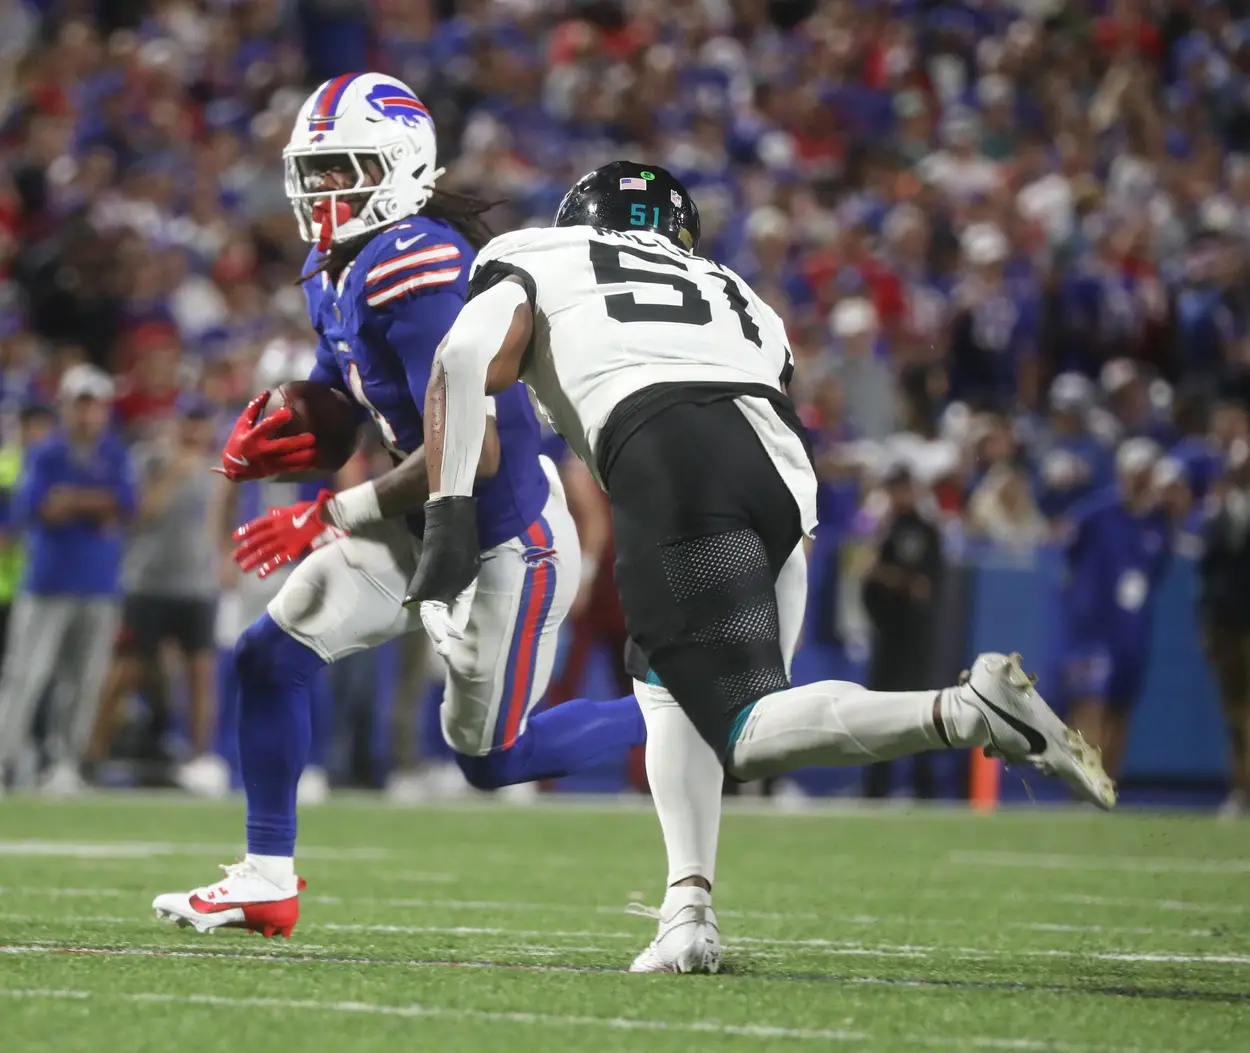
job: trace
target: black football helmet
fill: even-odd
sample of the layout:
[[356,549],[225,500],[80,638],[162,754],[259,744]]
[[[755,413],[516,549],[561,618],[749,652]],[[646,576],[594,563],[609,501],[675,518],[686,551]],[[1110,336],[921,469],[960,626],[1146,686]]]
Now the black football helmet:
[[664,168],[628,161],[614,161],[580,178],[562,199],[553,221],[554,226],[590,225],[623,232],[647,230],[659,233],[681,247],[693,252],[697,249],[700,237],[700,221],[697,207],[684,186]]

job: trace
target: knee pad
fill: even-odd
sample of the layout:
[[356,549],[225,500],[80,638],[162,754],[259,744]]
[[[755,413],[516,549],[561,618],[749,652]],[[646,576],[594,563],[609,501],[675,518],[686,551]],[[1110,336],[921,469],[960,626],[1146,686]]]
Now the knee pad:
[[510,784],[508,777],[507,751],[491,753],[477,756],[462,753],[458,751],[454,754],[456,762],[469,784],[477,790],[485,791],[494,790]]
[[779,611],[773,578],[763,541],[751,530],[741,530],[672,543],[660,549],[664,578],[682,620],[681,628],[650,651],[650,666],[660,683],[672,693],[701,734],[722,758],[728,753],[741,714],[762,697],[790,686],[780,639]]
[[235,670],[238,676],[252,679],[265,672],[269,659],[280,638],[287,638],[285,634],[268,614],[262,614],[239,635],[233,650]]
[[250,625],[240,636],[234,650],[235,671],[241,685],[273,684],[301,685],[326,663],[309,648],[291,636],[266,613]]

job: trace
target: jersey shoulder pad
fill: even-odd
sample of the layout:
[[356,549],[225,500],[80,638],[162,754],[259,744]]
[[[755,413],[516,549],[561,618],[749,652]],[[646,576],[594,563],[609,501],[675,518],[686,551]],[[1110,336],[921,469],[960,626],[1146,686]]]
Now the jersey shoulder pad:
[[354,261],[353,270],[355,282],[368,306],[375,309],[383,308],[401,298],[423,292],[446,289],[462,282],[473,259],[473,250],[457,232],[445,223],[416,216],[391,226],[370,241]]
[[516,277],[521,281],[531,305],[536,302],[537,286],[529,265],[536,253],[548,247],[553,234],[558,232],[559,228],[527,228],[494,237],[479,253],[469,280],[468,299],[475,297],[508,277]]
[[499,235],[491,239],[478,255],[478,265],[494,260],[504,260],[514,256],[520,256],[544,247],[561,228],[532,227],[524,228]]

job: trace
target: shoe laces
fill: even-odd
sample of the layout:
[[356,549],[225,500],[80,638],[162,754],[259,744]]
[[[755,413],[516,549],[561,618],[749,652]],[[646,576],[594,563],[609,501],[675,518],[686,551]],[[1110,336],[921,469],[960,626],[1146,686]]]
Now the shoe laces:
[[[1023,770],[1016,762],[1016,758],[1008,755],[991,745],[982,746],[982,753],[988,758],[1001,760],[1005,770],[1019,779],[1030,802],[1035,804],[1036,798]],[[1040,756],[1030,756],[1026,758],[1029,764],[1047,774],[1051,774],[1049,762],[1044,762]],[[965,670],[960,673],[957,684],[964,687],[971,679],[971,670]],[[1037,674],[1026,673],[1031,686],[1035,688],[1038,678]]]
[[662,915],[660,909],[648,906],[639,902],[633,901],[628,904],[625,909],[625,914],[647,918],[658,922],[662,920]]
[[227,878],[253,876],[259,876],[259,873],[251,863],[245,860],[236,860],[230,864],[220,864],[219,868],[223,871]]

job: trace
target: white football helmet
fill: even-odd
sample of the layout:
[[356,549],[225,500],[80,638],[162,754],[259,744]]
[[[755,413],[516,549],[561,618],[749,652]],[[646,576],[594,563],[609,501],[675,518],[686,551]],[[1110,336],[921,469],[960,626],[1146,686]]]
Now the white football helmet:
[[[421,211],[443,170],[437,167],[435,129],[430,114],[411,89],[392,77],[373,73],[343,74],[322,84],[302,105],[284,154],[287,195],[292,204],[302,237],[325,250],[333,243],[349,240]],[[355,173],[354,185],[343,188],[325,187],[323,176],[328,158],[342,159],[342,167]]]

